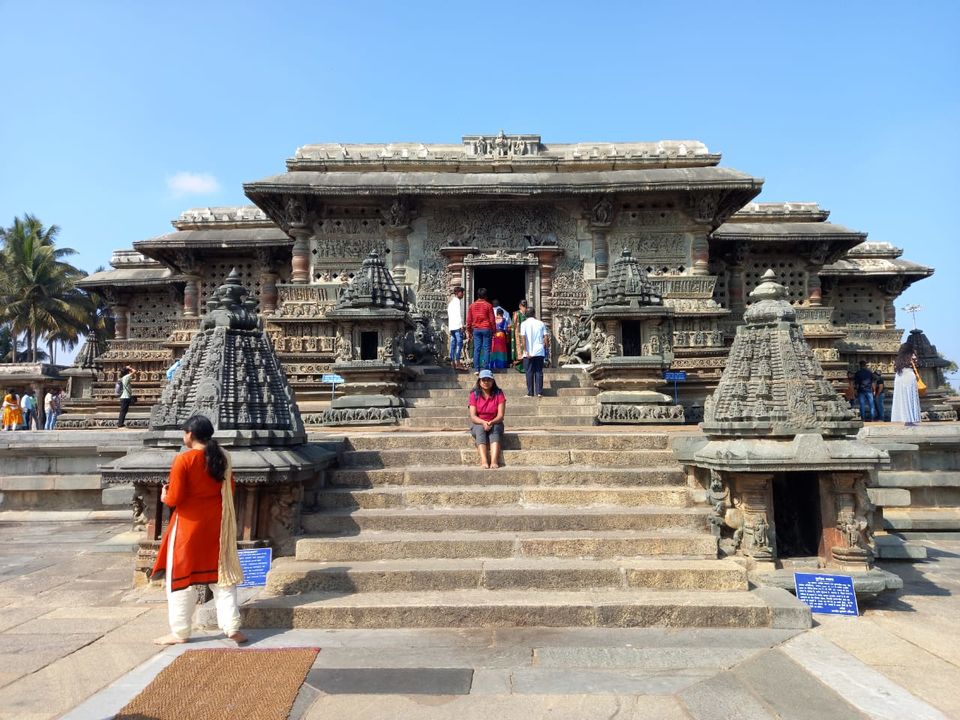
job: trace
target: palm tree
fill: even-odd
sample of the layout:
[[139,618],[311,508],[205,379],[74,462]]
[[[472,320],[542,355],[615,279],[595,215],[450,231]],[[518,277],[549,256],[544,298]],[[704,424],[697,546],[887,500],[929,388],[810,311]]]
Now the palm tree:
[[0,230],[0,238],[3,244],[0,256],[0,321],[9,323],[13,337],[25,335],[32,362],[37,362],[40,355],[38,345],[40,338],[55,335],[59,338],[71,338],[74,329],[83,328],[84,314],[74,283],[83,276],[83,272],[62,259],[76,253],[71,248],[55,248],[55,240],[59,230],[55,224],[46,229],[36,217],[26,214],[23,219],[15,218],[12,227]]

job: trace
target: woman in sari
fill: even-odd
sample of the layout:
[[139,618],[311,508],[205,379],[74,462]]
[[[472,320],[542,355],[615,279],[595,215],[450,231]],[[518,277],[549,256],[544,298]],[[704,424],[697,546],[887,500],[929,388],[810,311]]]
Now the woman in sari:
[[495,313],[496,321],[496,325],[491,344],[491,369],[500,370],[509,366],[509,348],[507,336],[508,332],[508,321],[502,309],[498,308]]
[[12,390],[8,390],[3,399],[2,406],[2,418],[3,430],[16,430],[23,424],[22,415],[19,397]]
[[519,303],[519,309],[513,314],[511,327],[510,342],[510,357],[519,372],[524,372],[522,361],[523,357],[523,350],[525,346],[523,337],[519,334],[519,328],[523,321],[527,319],[526,314],[528,305],[526,299],[521,299]]

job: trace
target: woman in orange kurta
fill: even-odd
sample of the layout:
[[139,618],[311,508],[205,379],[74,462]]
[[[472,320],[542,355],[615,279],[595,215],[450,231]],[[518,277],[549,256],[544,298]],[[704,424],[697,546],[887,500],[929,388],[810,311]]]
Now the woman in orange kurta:
[[11,390],[3,397],[2,406],[2,418],[3,430],[17,430],[22,424],[22,413],[18,395]]
[[213,437],[213,426],[205,416],[191,417],[184,425],[184,444],[188,449],[175,458],[169,478],[161,493],[161,501],[173,509],[153,570],[165,572],[171,634],[154,640],[157,644],[168,645],[186,642],[190,635],[196,593],[190,588],[195,585],[210,585],[213,590],[217,608],[218,624],[228,637],[238,643],[246,641],[246,637],[239,631],[240,624],[235,579],[228,584],[224,584],[221,550],[223,510],[227,505],[229,515],[227,525],[233,523],[233,533],[229,541],[235,555],[235,518],[231,517],[233,478],[228,478],[229,464],[227,456]]

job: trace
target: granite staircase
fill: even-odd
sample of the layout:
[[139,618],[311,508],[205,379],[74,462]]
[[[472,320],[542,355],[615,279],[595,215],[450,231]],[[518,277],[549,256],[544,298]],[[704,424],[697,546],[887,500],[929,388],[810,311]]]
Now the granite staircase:
[[[736,562],[716,559],[716,540],[709,531],[708,509],[697,504],[672,453],[667,433],[574,428],[507,432],[502,469],[481,469],[469,434],[437,431],[355,433],[345,440],[338,468],[328,472],[328,485],[318,496],[318,508],[302,517],[309,536],[298,540],[295,556],[274,561],[265,593],[242,607],[247,627],[361,627],[622,626],[809,627],[810,614],[782,589],[749,589],[745,572]],[[528,415],[553,421],[580,415],[566,413],[571,406],[557,405],[553,416]],[[553,384],[552,390],[583,388]],[[429,391],[463,389],[433,387]]]
[[[527,398],[525,376],[513,369],[497,372],[496,381],[507,397],[507,429],[528,429],[593,425],[596,414],[596,390],[587,374],[581,370],[555,369],[549,368],[544,371],[544,392],[541,398]],[[407,385],[404,395],[408,416],[402,424],[410,428],[430,428],[463,429],[469,426],[467,406],[469,393],[477,383],[474,373],[456,373],[448,369],[425,369],[415,380]]]

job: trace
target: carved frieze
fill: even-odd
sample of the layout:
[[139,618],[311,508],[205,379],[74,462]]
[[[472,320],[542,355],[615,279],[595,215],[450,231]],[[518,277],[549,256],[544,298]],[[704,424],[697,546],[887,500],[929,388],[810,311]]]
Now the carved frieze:
[[675,266],[689,264],[689,243],[683,233],[675,232],[631,232],[623,234],[618,234],[608,240],[612,259],[618,258],[623,250],[627,250],[644,264],[648,264],[656,271],[663,266]]
[[576,221],[553,204],[493,203],[483,203],[469,206],[437,208],[429,224],[429,235],[424,244],[425,256],[438,256],[440,247],[451,246],[474,246],[483,249],[523,250],[532,245],[543,244],[545,238],[556,239],[556,244],[568,250],[573,250],[576,237]]
[[316,284],[306,285],[278,284],[278,305],[275,312],[275,318],[323,318],[328,310],[336,304],[337,297],[335,286],[331,287]]
[[712,299],[717,280],[716,276],[686,276],[652,275],[648,278],[663,298],[701,299]]
[[887,352],[896,353],[900,346],[903,332],[899,329],[886,329],[868,326],[864,327],[848,325],[842,329],[846,331],[846,337],[837,344],[843,352]]

